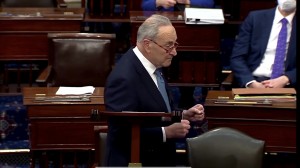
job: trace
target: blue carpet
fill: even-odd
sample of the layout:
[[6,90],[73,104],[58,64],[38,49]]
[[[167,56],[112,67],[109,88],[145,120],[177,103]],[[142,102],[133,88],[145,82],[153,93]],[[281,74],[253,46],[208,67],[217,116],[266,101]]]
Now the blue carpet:
[[24,105],[22,100],[23,98],[21,94],[17,95],[12,95],[0,96],[0,143],[0,149],[24,149],[29,148],[29,143],[28,138],[29,140],[28,131],[28,122],[26,109]]
[[[21,94],[1,94],[0,97],[0,151],[6,150],[29,149],[29,145],[28,126],[27,112],[22,100],[23,98]],[[8,153],[0,154],[0,168],[28,168],[30,158],[29,153]]]

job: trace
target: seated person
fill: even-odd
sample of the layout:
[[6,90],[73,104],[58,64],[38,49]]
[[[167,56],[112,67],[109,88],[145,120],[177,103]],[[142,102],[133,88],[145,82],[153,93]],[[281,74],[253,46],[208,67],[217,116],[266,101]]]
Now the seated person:
[[185,5],[189,5],[193,7],[198,7],[213,8],[214,6],[214,0],[143,0],[142,3],[142,9],[145,11],[154,11],[158,10],[169,11],[173,11],[177,9],[182,11],[181,7],[177,6],[177,5],[181,4]]
[[[242,24],[231,55],[231,66],[234,76],[234,81],[239,87],[258,88],[273,88],[292,87],[296,86],[296,18],[295,14],[296,8],[296,0],[278,0],[278,5],[276,8],[254,11],[250,13]],[[286,37],[284,39],[282,44],[280,44],[282,51],[277,46],[277,42],[279,38],[282,27],[285,33],[282,37]],[[277,57],[278,53],[282,53],[282,59],[278,61]],[[286,22],[287,21],[286,25],[281,22]]]

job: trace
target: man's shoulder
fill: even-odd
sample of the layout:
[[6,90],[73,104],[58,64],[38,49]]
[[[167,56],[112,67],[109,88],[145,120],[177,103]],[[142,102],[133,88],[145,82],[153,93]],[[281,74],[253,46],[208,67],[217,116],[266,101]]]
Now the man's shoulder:
[[117,60],[113,69],[113,71],[122,72],[122,74],[127,73],[127,72],[129,73],[133,73],[129,71],[133,71],[135,66],[136,66],[136,62],[137,58],[135,55],[135,54],[132,49],[131,47],[126,53],[122,54],[122,55],[118,61]]
[[131,49],[127,50],[127,52],[123,53],[120,57],[118,61],[118,62],[127,61],[133,56],[135,55],[133,51],[133,48],[129,48]]
[[250,10],[249,15],[262,15],[271,13],[275,13],[276,7],[268,9],[263,9],[251,11]]

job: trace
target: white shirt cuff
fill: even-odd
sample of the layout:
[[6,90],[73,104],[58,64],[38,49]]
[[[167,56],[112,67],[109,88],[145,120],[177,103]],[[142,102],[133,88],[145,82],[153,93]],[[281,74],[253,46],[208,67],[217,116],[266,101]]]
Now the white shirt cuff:
[[163,142],[166,142],[166,135],[164,127],[160,127],[162,128],[163,138]]
[[253,80],[247,83],[246,84],[245,88],[249,88],[249,85],[257,80]]

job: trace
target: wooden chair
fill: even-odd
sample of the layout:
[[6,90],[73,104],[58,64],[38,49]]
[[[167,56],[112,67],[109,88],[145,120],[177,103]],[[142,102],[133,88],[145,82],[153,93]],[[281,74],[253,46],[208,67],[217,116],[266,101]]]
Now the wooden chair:
[[105,85],[106,79],[111,70],[114,63],[115,45],[115,34],[84,33],[48,33],[49,46],[49,50],[48,65],[44,71],[40,75],[35,81],[41,86],[88,86],[102,87]]
[[264,153],[264,146],[265,142],[263,140],[259,140],[249,136],[244,133],[237,130],[230,128],[223,127],[211,130],[205,133],[193,138],[187,138],[188,152],[189,161],[192,168],[262,168],[262,161]]

